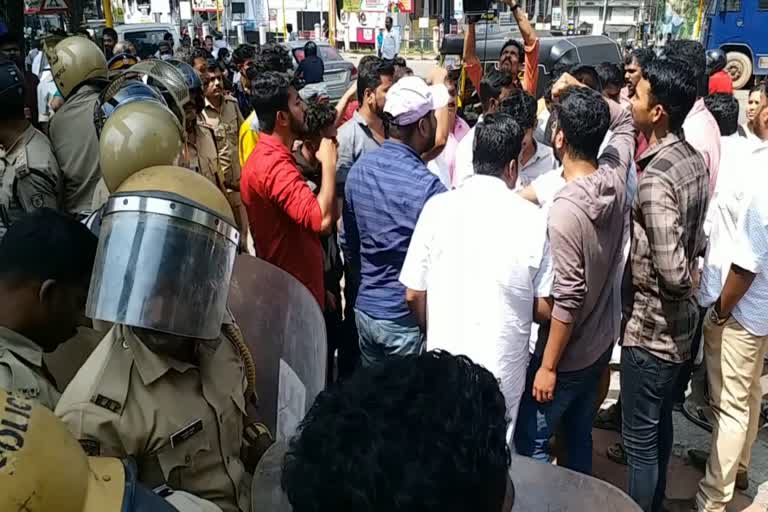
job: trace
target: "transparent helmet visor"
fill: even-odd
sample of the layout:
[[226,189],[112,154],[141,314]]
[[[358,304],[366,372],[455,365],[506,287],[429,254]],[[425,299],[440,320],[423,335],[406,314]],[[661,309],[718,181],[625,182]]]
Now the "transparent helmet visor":
[[212,339],[218,337],[225,313],[231,274],[239,236],[235,228],[209,211],[175,200],[120,194],[111,197],[103,215],[97,255],[88,297],[87,314],[94,319],[123,324],[191,338]]

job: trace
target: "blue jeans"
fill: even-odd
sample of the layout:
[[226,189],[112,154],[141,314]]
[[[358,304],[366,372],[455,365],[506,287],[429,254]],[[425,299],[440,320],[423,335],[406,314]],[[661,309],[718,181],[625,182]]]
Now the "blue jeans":
[[682,365],[665,361],[638,347],[626,347],[622,349],[621,366],[621,398],[623,410],[622,435],[629,468],[628,494],[637,502],[644,512],[661,512],[666,486],[668,465],[673,445],[673,424],[672,419],[673,405],[677,396],[677,381]]
[[564,467],[589,475],[592,471],[592,423],[594,419],[598,383],[610,359],[611,348],[594,363],[585,369],[568,372],[558,372],[553,401],[539,404],[532,396],[533,381],[542,361],[541,356],[532,356],[528,369],[526,387],[522,398],[514,437],[515,447],[518,453],[545,462],[550,462],[549,439],[562,423],[566,446],[566,459]]
[[411,315],[392,320],[374,319],[355,307],[355,317],[359,338],[362,365],[367,368],[382,362],[389,356],[398,356],[422,353],[424,341],[418,325],[415,318]]

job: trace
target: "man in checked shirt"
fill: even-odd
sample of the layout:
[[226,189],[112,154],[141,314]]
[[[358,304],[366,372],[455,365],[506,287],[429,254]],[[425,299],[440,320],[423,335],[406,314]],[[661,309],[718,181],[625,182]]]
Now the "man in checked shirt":
[[645,512],[660,512],[665,493],[667,469],[673,442],[672,408],[676,393],[675,383],[682,364],[691,356],[691,344],[698,320],[698,308],[694,298],[694,275],[697,256],[702,255],[706,243],[703,227],[708,198],[709,175],[703,157],[685,140],[682,125],[697,98],[696,81],[688,65],[681,60],[663,59],[650,63],[645,67],[631,102],[635,125],[647,138],[649,146],[636,162],[642,171],[633,208],[631,260],[633,299],[632,309],[624,336],[621,364],[621,399],[624,412],[622,434],[629,467],[629,493]]

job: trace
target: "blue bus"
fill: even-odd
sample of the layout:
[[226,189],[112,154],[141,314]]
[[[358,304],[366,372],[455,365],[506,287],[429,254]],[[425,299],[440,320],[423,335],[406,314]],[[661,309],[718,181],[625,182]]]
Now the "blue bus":
[[721,48],[727,55],[727,70],[733,78],[734,88],[741,88],[747,85],[753,75],[758,79],[768,74],[768,0],[709,0],[702,24],[702,42],[707,49]]

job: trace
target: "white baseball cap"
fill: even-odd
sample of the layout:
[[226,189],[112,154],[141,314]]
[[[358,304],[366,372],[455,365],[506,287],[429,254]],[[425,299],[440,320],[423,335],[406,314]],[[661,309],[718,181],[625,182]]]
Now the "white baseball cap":
[[414,123],[432,111],[446,106],[450,99],[447,87],[442,84],[428,86],[422,78],[414,76],[400,78],[387,92],[384,112],[390,114],[393,118],[393,125],[404,126]]

